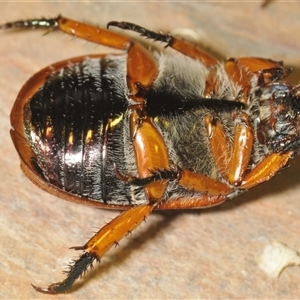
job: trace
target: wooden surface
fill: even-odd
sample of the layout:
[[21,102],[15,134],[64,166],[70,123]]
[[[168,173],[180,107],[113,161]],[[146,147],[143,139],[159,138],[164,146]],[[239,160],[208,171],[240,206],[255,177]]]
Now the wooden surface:
[[[84,244],[94,231],[116,216],[118,212],[99,210],[63,201],[44,192],[33,186],[20,170],[18,157],[9,136],[10,123],[9,118],[10,110],[21,87],[30,76],[46,65],[77,55],[101,52],[104,48],[58,33],[52,33],[43,37],[42,32],[30,31],[12,33],[0,32],[0,225],[0,278],[2,299],[105,299],[220,298],[253,298],[294,299],[300,297],[300,267],[286,268],[278,279],[270,279],[257,267],[257,259],[266,245],[275,239],[285,243],[291,247],[300,250],[299,230],[300,226],[300,158],[293,159],[290,167],[272,180],[219,207],[200,211],[180,212],[162,212],[151,215],[144,224],[116,248],[103,258],[102,264],[98,266],[74,287],[71,294],[52,296],[40,294],[33,290],[29,283],[44,286],[63,279],[61,272],[70,259],[77,256],[69,247]],[[175,3],[104,2],[66,3],[0,3],[0,22],[33,17],[63,15],[80,20],[84,20],[104,26],[109,20],[125,20],[143,25],[150,29],[167,31],[176,28],[189,28],[197,32],[204,42],[214,47],[227,57],[250,56],[260,56],[284,61],[287,65],[296,67],[293,83],[300,81],[300,23],[299,18],[300,2],[274,2],[265,9],[261,9],[260,2],[225,2],[198,3],[185,1]]]

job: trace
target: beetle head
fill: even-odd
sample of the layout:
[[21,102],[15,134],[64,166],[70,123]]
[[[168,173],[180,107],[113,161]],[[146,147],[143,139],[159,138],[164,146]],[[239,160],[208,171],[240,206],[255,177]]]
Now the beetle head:
[[288,150],[297,150],[300,145],[300,91],[299,87],[293,87],[289,84],[282,82],[273,82],[260,89],[259,94],[258,114],[256,130],[257,137],[260,143],[268,146],[272,152],[282,152]]

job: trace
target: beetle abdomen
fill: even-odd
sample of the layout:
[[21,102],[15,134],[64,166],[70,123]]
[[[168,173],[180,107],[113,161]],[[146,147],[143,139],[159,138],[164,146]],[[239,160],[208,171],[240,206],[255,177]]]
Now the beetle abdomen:
[[77,195],[86,197],[101,201],[112,201],[113,191],[118,191],[118,198],[122,198],[119,193],[124,194],[124,183],[115,179],[113,164],[116,163],[121,170],[124,163],[123,145],[120,145],[122,132],[123,117],[127,107],[127,102],[125,90],[125,71],[117,70],[125,66],[126,56],[90,58],[76,64],[72,64],[49,76],[44,84],[40,89],[25,106],[25,129],[27,137],[36,155],[36,164],[40,170],[41,175],[48,181],[59,188]]

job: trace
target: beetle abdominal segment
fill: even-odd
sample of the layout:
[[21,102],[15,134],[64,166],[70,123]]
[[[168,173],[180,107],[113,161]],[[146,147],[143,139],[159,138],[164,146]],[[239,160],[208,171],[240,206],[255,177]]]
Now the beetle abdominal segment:
[[152,52],[123,35],[59,16],[52,19],[36,19],[6,23],[1,28],[43,28],[49,30],[58,30],[89,41],[124,51],[119,55],[92,55],[65,60],[43,69],[30,78],[20,91],[11,113],[11,135],[21,160],[21,168],[31,181],[50,193],[70,201],[85,203],[99,207],[125,210],[121,214],[101,228],[84,246],[71,247],[84,252],[79,259],[74,261],[62,282],[52,284],[46,288],[33,287],[40,293],[64,293],[80,277],[114,245],[140,225],[154,209],[174,209],[203,208],[217,205],[242,193],[246,190],[273,177],[299,152],[300,140],[300,96],[299,87],[294,87],[281,79],[292,70],[284,68],[282,63],[267,59],[248,57],[228,60],[223,64],[198,48],[169,34],[155,33],[133,23],[112,21],[107,25],[135,31],[151,40],[164,43],[173,50],[173,54]]

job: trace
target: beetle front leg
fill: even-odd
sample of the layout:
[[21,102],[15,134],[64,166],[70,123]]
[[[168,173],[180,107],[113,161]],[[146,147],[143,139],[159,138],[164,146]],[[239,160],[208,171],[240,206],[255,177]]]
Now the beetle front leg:
[[157,204],[155,201],[147,205],[137,206],[132,208],[122,213],[98,231],[84,246],[77,247],[73,247],[70,249],[83,250],[84,252],[79,259],[78,259],[70,266],[70,270],[67,271],[68,275],[66,279],[61,282],[51,284],[48,288],[41,288],[33,285],[34,289],[40,292],[50,294],[54,294],[66,292],[70,288],[71,288],[75,281],[85,273],[95,260],[100,261],[104,254],[109,251],[112,246],[118,244],[119,241],[126,236],[142,223],[145,219],[152,211]]
[[243,178],[240,188],[248,189],[268,180],[276,174],[280,170],[287,165],[288,161],[292,158],[294,154],[293,151],[288,151],[284,153],[274,153],[268,156],[263,160]]
[[274,153],[266,157],[251,170],[248,174],[246,173],[251,155],[253,145],[254,135],[250,124],[248,115],[246,113],[242,113],[236,116],[237,122],[234,133],[234,137],[232,147],[224,128],[219,120],[211,116],[205,116],[204,121],[205,125],[210,142],[211,148],[217,168],[225,179],[232,185],[241,189],[248,189],[273,177],[278,171],[284,167],[293,155],[293,151],[287,151],[283,153]]
[[204,122],[210,142],[212,152],[218,169],[222,175],[231,185],[238,186],[240,185],[249,163],[253,145],[254,136],[248,115],[245,113],[240,113],[235,117],[236,121],[236,124],[234,132],[233,144],[231,145],[228,137],[220,121],[212,116],[207,116],[204,118]]

